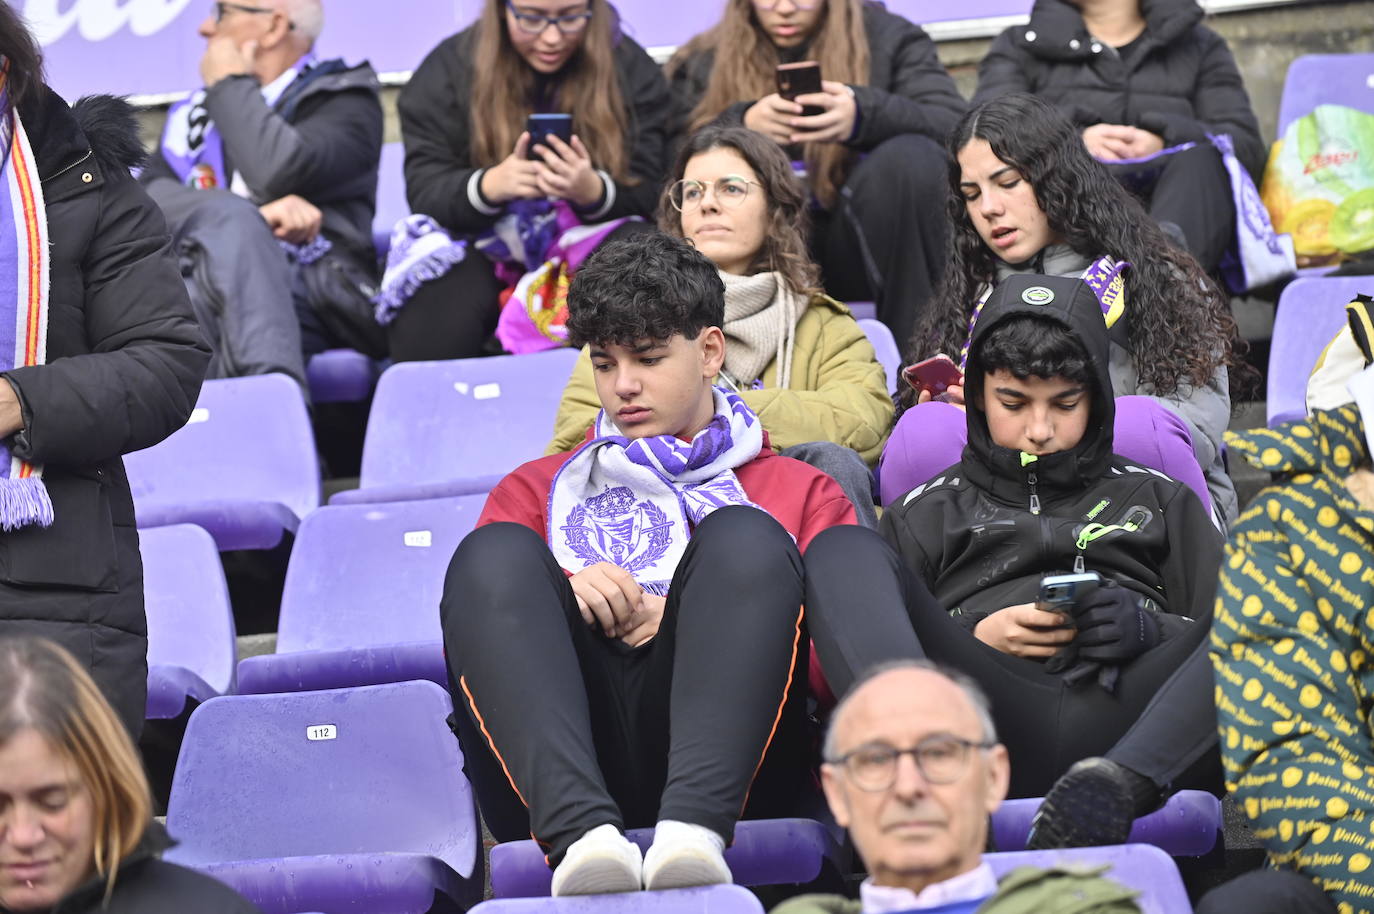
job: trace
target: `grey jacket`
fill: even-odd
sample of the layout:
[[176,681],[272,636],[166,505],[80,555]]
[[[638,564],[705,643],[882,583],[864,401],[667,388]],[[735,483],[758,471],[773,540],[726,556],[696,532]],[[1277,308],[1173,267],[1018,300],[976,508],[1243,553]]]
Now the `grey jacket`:
[[[377,76],[368,63],[346,68],[336,61],[322,61],[316,68],[330,70],[312,78],[300,92],[287,91],[274,107],[263,99],[257,79],[246,76],[226,77],[207,90],[205,105],[223,140],[226,166],[244,178],[254,204],[261,205],[294,193],[322,210],[324,235],[355,252],[372,250],[372,226],[383,125]],[[177,180],[168,163],[158,154],[143,175],[145,185],[161,179]]]
[[[1203,470],[1213,503],[1226,523],[1234,520],[1238,512],[1238,501],[1233,483],[1225,469],[1221,451],[1223,435],[1229,423],[1231,411],[1228,370],[1225,365],[1219,366],[1207,387],[1199,388],[1181,385],[1171,396],[1158,396],[1142,385],[1136,367],[1134,354],[1114,335],[1111,342],[1109,368],[1115,396],[1143,395],[1156,400],[1180,417],[1189,427],[1198,461]],[[1066,245],[1055,245],[1046,249],[1043,264],[1036,272],[1062,276],[1079,276],[1091,262]],[[999,281],[1022,270],[999,261],[997,268]]]

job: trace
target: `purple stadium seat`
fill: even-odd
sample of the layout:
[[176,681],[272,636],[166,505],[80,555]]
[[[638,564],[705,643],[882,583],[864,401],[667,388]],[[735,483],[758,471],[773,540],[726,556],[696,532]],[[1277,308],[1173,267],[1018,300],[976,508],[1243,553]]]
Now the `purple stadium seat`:
[[900,351],[891,331],[885,324],[873,319],[861,319],[857,322],[873,346],[879,362],[883,364],[887,377],[889,393],[897,392],[902,364]]
[[404,148],[402,142],[393,142],[382,145],[379,165],[375,212],[373,224],[374,241],[379,255],[384,257],[390,249],[390,237],[395,224],[410,214],[406,193],[403,169],[404,161]]
[[1128,844],[1113,846],[984,854],[984,858],[992,867],[998,878],[1019,866],[1046,866],[1065,863],[1078,863],[1091,866],[1111,865],[1104,875],[1141,892],[1137,901],[1143,914],[1189,914],[1193,910],[1179,872],[1172,858],[1159,848],[1143,844]]
[[402,501],[488,492],[506,474],[520,464],[540,456],[552,435],[556,412],[578,351],[562,348],[534,354],[433,362],[410,362],[393,365],[383,373],[373,399],[363,451],[359,489],[340,492],[331,499],[331,504]]
[[244,659],[239,670],[239,690],[242,694],[335,688],[423,678],[447,686],[438,607],[447,566],[459,542],[473,527],[487,497],[481,494],[454,498],[370,505],[324,506],[307,517],[299,529],[287,571],[281,605],[276,654]]
[[852,313],[856,320],[872,319],[876,319],[876,305],[872,302],[847,302],[846,304]]
[[165,858],[214,876],[249,898],[267,914],[315,910],[327,912],[374,911],[416,914],[431,910],[437,893],[456,906],[476,902],[482,891],[481,834],[458,743],[445,722],[452,709],[447,692],[430,682],[409,682],[350,689],[265,696],[229,696],[211,699],[192,713],[178,761],[168,809],[167,827],[178,843]]
[[349,349],[332,349],[314,355],[307,364],[306,374],[312,400],[315,404],[332,403],[354,403],[364,401],[370,396],[380,371],[379,364],[360,352]]
[[274,548],[286,533],[294,533],[302,517],[320,503],[320,474],[309,417],[299,387],[283,374],[205,381],[196,407],[186,425],[158,445],[124,457],[140,528],[192,522],[208,530],[221,550]]
[[[1223,826],[1220,800],[1205,791],[1185,790],[1172,795],[1164,807],[1136,820],[1130,835],[1130,843],[1153,845],[1176,857],[1196,857],[1210,852],[1214,847]],[[992,818],[994,842],[996,847],[1010,851],[1024,849],[1032,820],[1041,803],[1041,797],[1005,801]]]
[[146,716],[150,719],[178,718],[189,700],[199,703],[234,690],[236,648],[234,618],[215,540],[203,529],[193,525],[174,525],[140,531],[148,636],[148,691]]
[[[734,843],[724,853],[736,884],[747,886],[808,883],[818,877],[826,860],[838,860],[839,848],[821,823],[807,819],[743,820],[736,825]],[[533,840],[501,843],[491,849],[491,889],[495,898],[540,897],[549,895],[552,876],[541,849]],[[626,835],[645,851],[652,844],[653,828],[631,829]]]
[[1309,378],[1321,353],[1347,321],[1344,308],[1357,293],[1374,295],[1374,276],[1351,276],[1347,277],[1305,277],[1294,280],[1281,293],[1275,318],[1267,376],[1267,425],[1272,428],[1284,422],[1304,418],[1306,414],[1306,391]]
[[1287,71],[1280,103],[1277,131],[1280,138],[1293,121],[1309,113],[1320,104],[1340,104],[1374,114],[1374,53],[1304,55],[1294,60]]
[[713,886],[669,891],[625,893],[610,895],[580,896],[548,898],[493,899],[472,908],[470,914],[582,914],[763,914],[764,909],[758,899],[746,889],[735,885]]

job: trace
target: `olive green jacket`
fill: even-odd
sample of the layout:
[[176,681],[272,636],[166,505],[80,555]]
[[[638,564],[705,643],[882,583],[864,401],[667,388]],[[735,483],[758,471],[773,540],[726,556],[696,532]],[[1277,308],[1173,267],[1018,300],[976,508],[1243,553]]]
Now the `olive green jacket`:
[[[778,450],[812,441],[829,441],[856,450],[870,466],[875,465],[891,428],[894,410],[883,367],[877,360],[874,349],[846,306],[823,295],[814,296],[797,324],[789,389],[777,388],[778,365],[775,359],[763,372],[763,389],[741,391],[744,401],[759,415],[773,447]],[[582,443],[600,408],[589,355],[585,347],[574,367],[557,414],[553,439],[546,449],[546,455],[568,451]]]
[[[977,909],[977,914],[1141,914],[1136,899],[1139,893],[1100,875],[1107,867],[1064,864],[1048,868],[1026,866],[1015,869],[1000,878],[997,893]],[[772,914],[861,914],[861,902],[837,895],[804,895],[789,900],[774,908]]]

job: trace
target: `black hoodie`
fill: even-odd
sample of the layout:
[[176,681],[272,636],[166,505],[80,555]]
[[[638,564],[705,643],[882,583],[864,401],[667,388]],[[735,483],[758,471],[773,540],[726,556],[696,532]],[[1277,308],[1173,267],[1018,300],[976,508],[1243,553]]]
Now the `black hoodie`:
[[[1153,599],[1158,608],[1179,618],[1209,616],[1223,543],[1197,496],[1187,486],[1112,453],[1114,410],[1108,366],[1108,333],[1095,293],[1078,278],[1024,274],[1010,277],[996,287],[975,324],[966,388],[969,441],[959,462],[887,509],[880,531],[946,607],[968,627],[1001,608],[1035,601],[1042,576],[1079,570],[1095,571]],[[1035,458],[994,444],[979,402],[984,378],[976,360],[979,343],[994,326],[1018,314],[1059,320],[1084,344],[1094,368],[1090,418],[1082,440],[1069,450]],[[1188,623],[1164,620],[1166,638]]]

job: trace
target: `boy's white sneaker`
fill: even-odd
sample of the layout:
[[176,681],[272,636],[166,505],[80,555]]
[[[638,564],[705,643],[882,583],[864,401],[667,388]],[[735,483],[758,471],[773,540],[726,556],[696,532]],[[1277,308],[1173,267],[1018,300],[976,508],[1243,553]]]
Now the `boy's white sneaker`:
[[733,883],[732,874],[723,857],[724,840],[706,827],[666,820],[658,823],[653,844],[645,856],[643,865],[644,887],[651,891]]
[[551,891],[552,896],[590,895],[638,891],[641,887],[643,859],[640,849],[611,824],[605,824],[589,831],[571,845],[553,875]]

